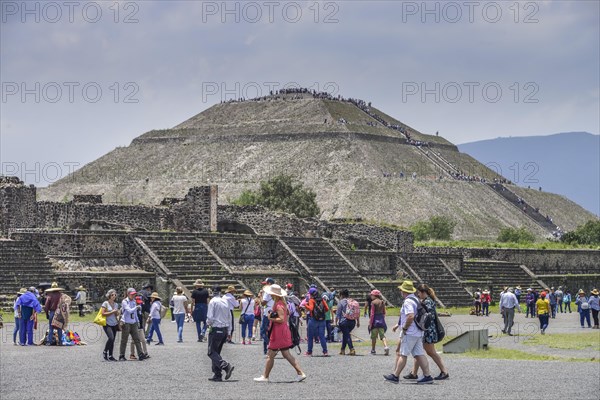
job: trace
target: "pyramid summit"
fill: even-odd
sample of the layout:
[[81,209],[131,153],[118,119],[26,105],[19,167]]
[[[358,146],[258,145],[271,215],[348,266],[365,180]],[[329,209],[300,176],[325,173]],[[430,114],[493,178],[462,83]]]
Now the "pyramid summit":
[[[375,108],[370,102],[302,89],[289,89],[251,100],[242,99],[217,104],[170,129],[150,131],[134,139],[130,145],[114,150],[40,191],[40,199],[57,201],[84,194],[104,194],[104,202],[121,202],[157,204],[167,197],[183,197],[190,187],[212,184],[219,185],[219,204],[226,204],[246,189],[256,189],[260,182],[278,174],[292,175],[316,192],[323,219],[359,219],[389,223],[406,227],[435,215],[447,215],[456,222],[455,237],[461,239],[495,239],[501,228],[524,226],[540,238],[546,236],[558,227],[569,231],[594,216],[564,197],[516,187],[442,137],[424,134]],[[532,210],[539,209],[536,215],[522,211],[511,195],[530,201]],[[552,216],[552,224],[545,224],[540,215]]]

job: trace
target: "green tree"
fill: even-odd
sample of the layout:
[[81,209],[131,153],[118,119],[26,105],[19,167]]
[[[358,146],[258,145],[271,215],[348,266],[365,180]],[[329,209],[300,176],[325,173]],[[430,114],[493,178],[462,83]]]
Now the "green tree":
[[411,227],[415,240],[419,241],[434,240],[450,240],[456,223],[448,217],[444,216],[433,216],[427,221],[419,221]]
[[271,210],[291,213],[300,218],[315,217],[321,213],[316,201],[316,193],[309,189],[304,188],[302,182],[295,182],[292,177],[285,175],[278,175],[267,181],[261,181],[259,190],[255,191],[246,190],[236,199],[231,202],[236,205],[261,205]]
[[583,225],[581,225],[574,230],[565,234],[561,237],[561,241],[571,244],[596,245],[600,245],[600,220],[589,220]]
[[522,243],[522,244],[529,243],[533,243],[535,240],[535,236],[529,231],[526,228],[523,227],[519,228],[505,228],[501,229],[497,239],[499,242],[503,242]]

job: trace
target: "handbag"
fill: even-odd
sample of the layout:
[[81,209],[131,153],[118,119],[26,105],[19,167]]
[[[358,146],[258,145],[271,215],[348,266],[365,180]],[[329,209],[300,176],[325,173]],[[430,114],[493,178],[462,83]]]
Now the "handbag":
[[101,308],[95,318],[93,322],[103,327],[106,326],[106,318],[102,313],[102,308]]
[[245,314],[248,309],[251,302],[249,299],[247,305],[245,308],[245,309],[242,314],[240,314],[239,320],[239,324],[241,324],[245,323]]
[[438,338],[438,342],[442,341],[445,336],[445,330],[436,312],[435,321],[435,325],[437,333]]

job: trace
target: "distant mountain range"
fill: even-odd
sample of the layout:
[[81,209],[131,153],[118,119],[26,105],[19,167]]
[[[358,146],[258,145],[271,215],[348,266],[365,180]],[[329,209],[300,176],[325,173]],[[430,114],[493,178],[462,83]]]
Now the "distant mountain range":
[[571,132],[542,136],[518,137],[503,137],[457,145],[460,151],[468,154],[489,167],[497,170],[504,176],[520,186],[533,188],[564,195],[596,215],[600,215],[600,136],[585,132]]

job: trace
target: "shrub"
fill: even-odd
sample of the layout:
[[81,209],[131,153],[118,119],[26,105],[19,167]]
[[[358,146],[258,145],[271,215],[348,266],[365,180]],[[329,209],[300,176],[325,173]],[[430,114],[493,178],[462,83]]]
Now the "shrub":
[[594,245],[600,245],[600,220],[590,220],[583,225],[577,227],[575,231],[568,232],[561,237],[561,241],[565,243],[571,244]]
[[418,222],[411,227],[415,240],[419,241],[432,240],[450,240],[456,223],[448,217],[444,216],[433,216],[427,221],[422,221]]
[[505,228],[501,229],[497,239],[500,242],[507,243],[505,242],[520,243],[533,243],[535,240],[535,236],[529,231],[526,228],[522,227],[520,228]]

